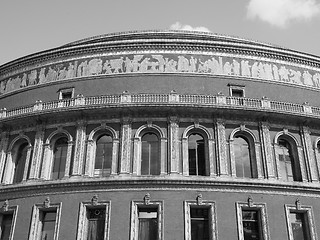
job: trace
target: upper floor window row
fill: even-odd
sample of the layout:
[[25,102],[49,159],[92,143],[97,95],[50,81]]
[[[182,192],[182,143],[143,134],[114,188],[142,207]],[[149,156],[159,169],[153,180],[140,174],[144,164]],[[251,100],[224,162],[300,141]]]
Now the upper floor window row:
[[[86,143],[84,158],[82,174],[94,177],[107,177],[114,174],[118,174],[121,163],[120,142],[114,130],[109,129],[98,129]],[[217,162],[217,157],[215,151],[219,142],[213,140],[209,133],[200,128],[193,128],[177,143],[181,145],[182,170],[185,175],[194,176],[210,176],[215,169],[216,165],[221,163]],[[132,144],[131,154],[137,167],[136,175],[159,175],[170,171],[170,163],[166,162],[170,153],[170,141],[162,136],[165,135],[153,129],[144,128],[138,138],[134,138],[130,144]],[[73,174],[73,163],[75,156],[75,147],[74,142],[70,134],[65,131],[52,134],[43,145],[38,164],[42,168],[39,173],[32,175],[45,179],[60,180]],[[259,178],[264,170],[261,155],[261,145],[247,132],[238,129],[232,136],[228,145],[230,155],[227,160],[231,170],[230,175],[240,178]],[[2,183],[18,183],[28,179],[33,170],[31,162],[34,156],[30,141],[25,138],[21,138],[13,143],[9,150],[4,163],[6,169],[1,174]],[[296,141],[287,135],[280,135],[274,144],[275,166],[278,178],[287,181],[302,181],[302,172],[299,160],[298,147]],[[137,141],[136,145],[133,141]]]

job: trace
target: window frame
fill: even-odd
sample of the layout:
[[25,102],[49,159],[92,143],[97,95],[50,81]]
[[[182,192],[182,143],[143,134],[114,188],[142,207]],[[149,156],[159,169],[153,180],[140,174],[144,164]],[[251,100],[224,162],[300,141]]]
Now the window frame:
[[[111,134],[105,133],[101,134],[99,134],[99,135],[95,140],[95,152],[94,157],[93,176],[96,177],[108,177],[112,175],[113,173],[113,168],[112,170],[113,164],[113,160],[114,144],[114,140]],[[111,141],[107,143],[111,144],[111,147],[110,172],[108,175],[104,175],[103,173],[105,169],[106,168],[99,169],[95,167],[97,159],[97,157],[98,141],[105,136],[110,137],[111,139]],[[99,174],[96,174],[96,170],[97,172],[99,172]],[[101,170],[99,171],[97,171],[97,170]]]
[[242,85],[228,84],[229,90],[229,96],[234,97],[240,97],[238,96],[234,96],[233,92],[235,91],[242,92],[242,96],[240,96],[244,98],[245,96],[245,87],[246,86]]
[[57,211],[56,212],[56,218],[55,222],[54,239],[52,240],[58,240],[60,224],[60,220],[61,214],[62,203],[50,203],[50,200],[47,198],[45,202],[42,204],[36,204],[33,206],[31,223],[30,227],[29,236],[28,240],[41,240],[42,230],[42,225],[43,227],[41,216],[43,212]]
[[[69,173],[66,173],[67,169],[68,157],[69,141],[68,136],[66,136],[62,135],[55,139],[54,144],[53,142],[52,153],[52,166],[50,174],[50,179],[53,180],[60,180],[66,177],[66,175],[69,175]],[[62,145],[66,147],[66,151],[65,162],[64,166],[61,165],[61,155],[59,159],[60,163],[59,166],[60,166],[59,170],[58,175],[60,175],[61,166],[63,167],[64,171],[64,175],[57,178],[53,178],[54,168],[56,162],[55,149],[57,145],[57,142],[61,139],[65,138],[67,140],[65,145]]]
[[248,210],[259,211],[258,217],[259,216],[260,217],[259,222],[260,227],[261,231],[262,240],[269,240],[270,236],[268,224],[267,211],[266,204],[264,203],[254,203],[250,197],[249,197],[247,202],[236,202],[237,221],[238,233],[238,239],[240,240],[244,240],[243,225],[243,210]]
[[94,195],[91,202],[82,202],[80,203],[80,207],[77,228],[78,226],[77,234],[77,238],[75,239],[79,240],[86,239],[87,229],[88,220],[87,215],[87,211],[90,209],[104,209],[105,211],[105,217],[104,236],[104,240],[109,240],[110,232],[110,221],[111,205],[111,201],[107,201],[103,200],[104,201],[98,201],[96,197]]
[[145,207],[152,208],[156,208],[157,210],[158,230],[158,236],[157,240],[162,240],[164,239],[163,234],[163,205],[163,201],[154,201],[146,200],[146,199],[148,195],[146,195],[144,201],[131,201],[131,209],[130,230],[130,240],[138,240],[139,238],[138,234],[139,232],[139,208],[147,208]]
[[[68,88],[59,89],[58,92],[58,100],[70,99],[74,98],[74,89],[76,88],[72,87],[70,87]],[[65,93],[71,93],[71,97],[69,98],[65,98],[64,99],[63,94],[67,94]]]
[[306,221],[308,225],[307,227],[306,225],[308,232],[308,236],[310,240],[316,240],[316,234],[314,218],[313,214],[313,210],[312,206],[301,205],[299,200],[297,199],[296,203],[295,205],[289,204],[285,204],[285,213],[287,225],[287,229],[288,235],[289,240],[294,240],[293,235],[292,229],[290,225],[290,213],[301,213],[307,218]]
[[218,238],[217,224],[216,211],[216,205],[215,201],[207,200],[202,200],[202,196],[198,194],[197,200],[188,200],[184,201],[184,220],[185,240],[191,240],[191,208],[205,208],[209,209],[209,240],[217,240]]
[[[12,215],[12,220],[10,232],[9,240],[13,240],[15,228],[16,221],[18,209],[18,206],[9,206],[9,204],[7,200],[2,207],[0,209],[0,231],[2,234],[2,230],[1,228],[4,214],[5,215]],[[0,233],[0,238],[2,237]]]

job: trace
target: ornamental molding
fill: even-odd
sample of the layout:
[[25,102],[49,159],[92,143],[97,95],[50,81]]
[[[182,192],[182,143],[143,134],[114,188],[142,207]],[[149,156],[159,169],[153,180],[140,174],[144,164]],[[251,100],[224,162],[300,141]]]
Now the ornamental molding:
[[214,76],[231,76],[235,78],[247,78],[247,79],[299,86],[303,86],[320,90],[320,68],[290,62],[287,60],[275,60],[267,56],[256,56],[250,53],[240,54],[233,54],[216,51],[206,51],[152,50],[146,51],[141,50],[138,55],[136,51],[119,51],[114,53],[86,55],[76,58],[71,58],[61,61],[52,61],[43,65],[37,64],[32,67],[28,67],[0,76],[0,94],[5,94],[36,85],[41,85],[58,81],[100,76],[108,76],[128,74],[144,74],[148,73],[161,74],[183,73],[196,74],[206,74]]

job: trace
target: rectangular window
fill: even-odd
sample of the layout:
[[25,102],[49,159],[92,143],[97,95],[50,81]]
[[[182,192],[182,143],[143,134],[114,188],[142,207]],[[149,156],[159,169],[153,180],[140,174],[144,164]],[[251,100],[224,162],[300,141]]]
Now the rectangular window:
[[15,227],[15,221],[18,207],[16,206],[4,206],[6,207],[2,207],[0,211],[0,228],[1,226],[0,233],[0,239],[3,240],[13,240],[14,231]]
[[50,204],[49,200],[43,204],[38,204],[34,205],[33,210],[31,224],[29,234],[29,240],[57,240],[59,233],[59,226],[61,207],[61,203],[57,204]]
[[236,204],[238,228],[239,240],[268,240],[270,239],[269,235],[267,218],[266,209],[266,205],[263,203],[254,203],[250,197],[247,202],[237,202]]
[[138,239],[141,240],[155,240],[157,239],[158,229],[158,217],[157,208],[139,208],[138,211],[138,216],[139,224],[138,229],[139,227],[138,234]]
[[131,201],[131,221],[130,240],[163,240],[163,227],[162,229],[163,223],[163,203],[160,201]]
[[191,223],[191,240],[209,240],[209,211],[211,211],[207,208],[205,208],[191,207],[190,211]]
[[245,86],[241,85],[236,85],[228,84],[229,88],[229,95],[233,97],[245,97]]
[[58,92],[58,99],[60,100],[65,99],[69,99],[74,97],[74,88],[66,88],[64,89],[60,89]]
[[197,201],[185,201],[184,205],[185,223],[185,240],[215,240],[217,239],[215,206],[215,202],[209,201],[201,200],[201,202]]
[[289,240],[315,240],[316,238],[314,220],[313,216],[312,207],[308,206],[302,206],[298,200],[295,205],[285,205],[286,214],[288,231],[289,235]]
[[56,211],[41,211],[41,223],[42,227],[41,234],[41,240],[43,239],[48,240],[53,240],[54,238],[55,227],[56,217]]
[[260,212],[257,210],[252,210],[248,209],[250,210],[242,210],[242,222],[243,226],[244,240],[256,240],[263,239],[261,235],[261,223]]
[[100,201],[96,203],[90,202],[80,204],[80,209],[78,227],[78,235],[77,239],[80,240],[109,240],[109,235],[110,213],[110,201]]

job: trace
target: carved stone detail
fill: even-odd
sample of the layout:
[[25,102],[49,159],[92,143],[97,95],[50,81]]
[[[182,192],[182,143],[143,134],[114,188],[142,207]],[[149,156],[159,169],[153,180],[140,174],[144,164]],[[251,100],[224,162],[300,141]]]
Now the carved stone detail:
[[45,208],[49,208],[51,203],[50,202],[50,198],[48,197],[47,196],[43,204],[44,209]]
[[179,173],[179,144],[178,135],[179,125],[178,120],[176,117],[173,117],[169,118],[169,149],[168,153],[169,153],[170,172],[171,174],[178,173]]
[[202,205],[203,201],[202,194],[200,193],[198,194],[197,195],[196,199],[197,205]]
[[259,131],[261,142],[262,150],[262,154],[263,160],[262,158],[263,166],[264,170],[265,168],[265,174],[267,178],[271,178],[271,179],[276,177],[275,172],[275,165],[272,148],[269,126],[267,123],[261,122],[260,121],[259,127]]
[[227,149],[226,138],[225,127],[224,122],[218,119],[215,123],[216,140],[217,146],[217,153],[216,155],[218,160],[219,174],[222,175],[228,175],[229,173],[228,168]]
[[121,144],[120,155],[121,153],[120,162],[120,174],[126,174],[130,173],[130,166],[131,162],[130,158],[131,154],[131,122],[129,118],[124,118],[122,123],[121,132]]
[[76,135],[75,150],[73,165],[72,174],[77,176],[82,175],[83,170],[83,166],[85,150],[86,130],[86,123],[83,121],[79,121],[77,125]]
[[151,200],[151,196],[150,193],[146,193],[143,199],[145,205],[149,205]]
[[98,195],[96,194],[92,197],[91,202],[91,204],[94,205],[94,206],[98,204]]
[[35,137],[34,147],[33,152],[31,164],[30,173],[29,179],[37,179],[39,175],[41,162],[42,158],[43,150],[44,137],[45,131],[44,126],[39,126],[37,129]]
[[5,200],[4,204],[2,206],[2,211],[7,212],[9,209],[9,201],[7,200]]

